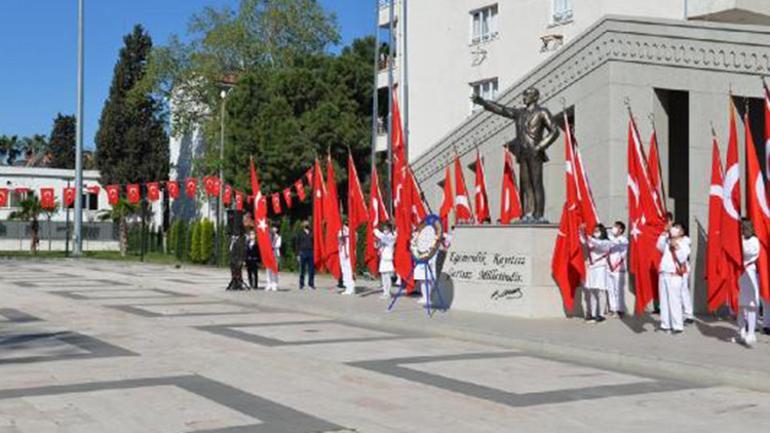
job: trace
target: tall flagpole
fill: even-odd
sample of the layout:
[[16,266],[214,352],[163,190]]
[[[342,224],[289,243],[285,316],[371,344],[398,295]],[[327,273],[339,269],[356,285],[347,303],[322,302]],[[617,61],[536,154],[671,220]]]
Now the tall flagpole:
[[372,115],[372,127],[371,150],[371,169],[373,174],[376,170],[376,159],[378,131],[379,111],[379,100],[378,96],[379,76],[379,0],[374,0],[375,6],[375,12],[374,16],[375,22],[374,45],[374,58],[373,81]]
[[401,42],[402,47],[401,56],[401,65],[403,69],[400,85],[404,94],[401,99],[403,107],[403,126],[404,144],[406,164],[409,164],[409,139],[410,135],[409,122],[409,103],[408,54],[407,45],[408,47],[407,28],[407,0],[401,0],[401,7],[399,19],[399,23],[402,29]]
[[387,187],[389,199],[389,213],[393,215],[393,200],[392,187],[393,175],[392,171],[393,159],[392,139],[393,133],[393,110],[394,102],[393,97],[394,77],[394,73],[393,69],[394,65],[395,49],[394,45],[395,41],[394,34],[395,4],[395,0],[389,0],[389,44],[388,67],[388,187]]
[[76,140],[75,169],[75,192],[74,233],[75,237],[74,241],[73,256],[78,257],[82,255],[82,214],[83,206],[82,193],[83,183],[82,174],[83,128],[83,97],[84,55],[84,0],[78,0],[78,20],[77,77],[77,99]]

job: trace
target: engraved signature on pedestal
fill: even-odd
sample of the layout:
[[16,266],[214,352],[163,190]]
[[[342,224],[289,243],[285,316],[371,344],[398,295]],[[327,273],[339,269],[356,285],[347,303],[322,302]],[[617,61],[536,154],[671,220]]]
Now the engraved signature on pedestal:
[[523,292],[521,288],[512,288],[514,289],[496,290],[491,294],[490,299],[493,300],[499,300],[504,299],[508,300],[515,299],[521,299],[523,296]]

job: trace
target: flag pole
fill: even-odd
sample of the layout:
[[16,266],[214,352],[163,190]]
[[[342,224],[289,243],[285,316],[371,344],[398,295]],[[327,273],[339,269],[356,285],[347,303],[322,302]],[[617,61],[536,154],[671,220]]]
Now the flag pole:
[[374,43],[373,93],[372,100],[372,126],[371,149],[371,169],[373,174],[376,170],[376,160],[379,117],[379,44],[380,37],[379,30],[379,0],[374,0],[375,6],[375,11],[374,18],[375,22]]
[[395,19],[395,0],[389,0],[389,43],[388,66],[388,156],[388,179],[389,213],[393,215],[393,197],[392,190],[393,172],[392,174],[393,158],[392,140],[393,134],[393,114],[394,102],[393,98],[394,76],[393,66],[395,53],[394,42],[395,44],[394,33],[394,27],[393,22]]
[[[658,174],[660,181],[660,189],[662,200],[664,207],[667,200],[667,196],[665,187],[665,183],[663,181],[663,176],[662,167],[660,163],[660,158],[659,145],[658,147]],[[657,141],[657,131],[655,121],[655,117],[653,113],[649,113],[649,118],[651,123],[652,129]]]

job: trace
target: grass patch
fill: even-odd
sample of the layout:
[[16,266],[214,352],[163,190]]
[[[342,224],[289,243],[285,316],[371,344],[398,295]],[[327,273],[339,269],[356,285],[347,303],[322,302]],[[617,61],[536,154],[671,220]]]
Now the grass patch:
[[[67,258],[64,251],[39,251],[35,256],[28,251],[1,251],[0,258],[35,259],[62,259]],[[115,261],[138,262],[143,258],[138,254],[130,253],[122,257],[119,251],[84,251],[83,257],[91,259],[98,259]],[[174,256],[156,252],[149,252],[144,255],[144,262],[171,265],[179,264],[178,259]]]

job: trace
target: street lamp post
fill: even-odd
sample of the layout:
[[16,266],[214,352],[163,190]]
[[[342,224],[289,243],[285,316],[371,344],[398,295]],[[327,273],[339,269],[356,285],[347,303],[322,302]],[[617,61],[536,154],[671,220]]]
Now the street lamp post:
[[220,186],[217,201],[217,208],[216,221],[217,229],[215,233],[215,261],[218,267],[220,259],[222,237],[223,233],[221,221],[224,219],[224,205],[223,201],[224,193],[224,152],[225,130],[226,98],[229,92],[229,88],[225,88],[220,91],[220,96],[222,100],[220,119],[220,138],[219,161],[219,172]]
[[82,213],[83,205],[82,192],[83,184],[82,173],[83,169],[82,164],[83,138],[83,108],[84,46],[84,0],[78,0],[78,27],[77,91],[76,147],[75,162],[75,192],[74,233],[75,236],[73,250],[73,256],[78,257],[82,256]]

